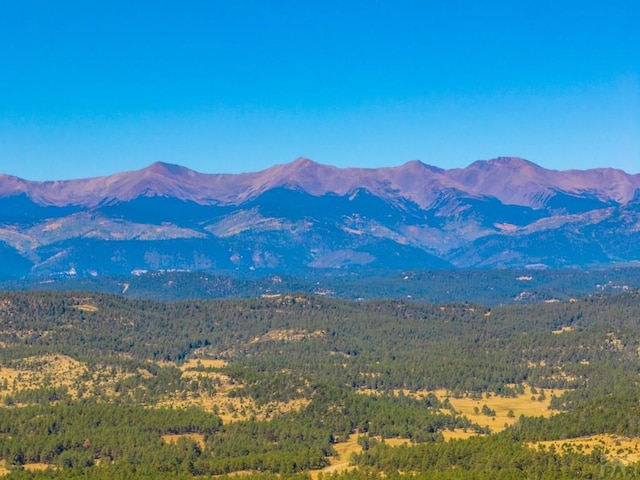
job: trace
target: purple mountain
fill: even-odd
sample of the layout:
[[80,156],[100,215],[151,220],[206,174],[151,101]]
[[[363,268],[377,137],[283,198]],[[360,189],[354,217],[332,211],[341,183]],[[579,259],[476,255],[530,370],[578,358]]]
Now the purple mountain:
[[609,168],[559,171],[549,170],[517,157],[474,162],[466,168],[445,170],[415,161],[391,168],[337,168],[302,158],[258,172],[238,174],[202,174],[177,165],[156,163],[144,169],[95,178],[64,181],[36,182],[0,174],[0,259],[4,260],[0,276],[45,275],[67,271],[78,274],[125,273],[137,270],[171,269],[295,271],[313,268],[476,268],[546,266],[552,267],[601,265],[640,261],[640,176]]

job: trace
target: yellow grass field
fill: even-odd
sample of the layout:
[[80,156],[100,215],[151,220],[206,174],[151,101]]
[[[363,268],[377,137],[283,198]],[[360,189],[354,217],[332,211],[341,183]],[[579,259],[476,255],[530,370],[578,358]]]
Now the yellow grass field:
[[303,408],[310,403],[310,399],[299,399],[284,403],[270,403],[259,407],[248,397],[230,397],[229,392],[240,385],[224,374],[214,371],[206,371],[206,369],[217,369],[228,365],[224,360],[210,359],[190,359],[180,367],[184,376],[194,379],[203,378],[215,379],[219,382],[220,386],[213,395],[200,392],[185,394],[181,393],[159,404],[163,406],[171,406],[177,408],[191,406],[199,406],[208,411],[214,412],[226,423],[245,420],[252,418],[259,420],[268,419],[277,414]]
[[216,359],[190,359],[185,361],[180,368],[184,372],[195,370],[199,368],[203,368],[207,369],[212,368],[223,368],[229,364],[224,360]]
[[[311,477],[313,480],[317,479],[320,473],[327,474],[327,473],[338,472],[354,469],[356,467],[350,464],[350,459],[352,454],[362,452],[362,448],[357,442],[362,434],[353,434],[348,437],[346,441],[334,444],[333,447],[337,455],[329,458],[330,465],[320,470],[314,470],[310,472]],[[388,445],[396,447],[403,445],[410,445],[410,440],[398,438],[384,439],[377,437],[373,438]]]
[[[88,370],[86,365],[67,356],[59,354],[22,359],[17,366],[0,366],[0,384],[6,387],[0,394],[0,403],[16,392],[45,387],[55,387],[66,386],[71,396],[77,398],[81,389],[83,395],[91,395],[95,389],[114,397],[119,394],[114,390],[118,381],[131,376],[151,376],[149,372],[143,368],[134,373],[126,373],[113,369],[107,371],[94,373],[89,380],[84,377]],[[264,405],[258,408],[250,398],[232,398],[228,394],[240,385],[229,377],[215,370],[226,366],[227,362],[221,359],[191,359],[180,365],[183,377],[195,380],[199,378],[214,379],[219,386],[212,395],[202,391],[176,392],[158,403],[158,406],[170,406],[177,407],[198,406],[218,414],[225,423],[254,418],[260,420],[269,418],[280,413],[302,408],[308,404],[311,400],[300,399],[286,403],[275,403]]]
[[86,366],[68,356],[58,354],[39,357],[31,357],[21,360],[20,366],[15,368],[0,366],[0,384],[4,384],[6,379],[7,390],[2,394],[3,398],[15,391],[40,388],[44,386],[67,386],[73,395],[74,380],[86,373]]
[[[549,408],[552,396],[561,396],[565,391],[558,389],[538,389],[536,393],[532,394],[529,388],[525,388],[525,393],[516,397],[503,397],[492,395],[488,398],[474,399],[469,396],[458,398],[453,397],[446,389],[440,389],[433,392],[423,391],[412,392],[408,390],[395,390],[393,394],[409,396],[416,398],[424,398],[430,393],[434,393],[442,401],[448,399],[455,410],[466,416],[473,422],[483,426],[488,426],[492,432],[498,432],[504,430],[506,425],[511,425],[516,422],[520,415],[548,417],[553,413]],[[445,439],[454,439],[467,438],[475,433],[459,431],[443,432]],[[483,405],[496,412],[495,417],[490,417],[481,413]],[[358,393],[370,395],[381,395],[378,391],[367,389],[360,389]],[[543,393],[545,399],[541,401],[536,399]],[[508,415],[511,410],[513,414],[513,418]],[[478,408],[479,414],[474,410]]]
[[[55,469],[59,468],[57,466],[43,463],[28,463],[23,465],[24,470],[33,472],[34,471],[41,471],[49,469]],[[4,466],[4,461],[0,466],[0,478],[12,472]]]
[[188,433],[190,434],[170,434],[162,435],[162,439],[165,443],[170,444],[175,444],[182,438],[186,438],[195,441],[199,446],[201,450],[205,450],[205,445],[204,436],[201,434],[194,434]]
[[[564,392],[561,390],[538,389],[537,394],[533,395],[530,391],[516,397],[501,397],[492,395],[488,398],[483,397],[480,401],[470,397],[456,398],[450,396],[446,390],[438,390],[434,392],[441,401],[448,399],[454,409],[468,417],[471,421],[483,426],[488,426],[492,432],[498,432],[505,429],[505,425],[509,426],[516,422],[520,415],[548,417],[553,413],[549,408],[552,395],[560,396]],[[445,434],[445,438],[464,438],[465,432],[452,432]],[[495,417],[490,417],[481,413],[484,405],[496,413]],[[542,402],[537,399],[542,392],[545,397]],[[508,415],[509,411],[513,411],[513,418]],[[476,407],[480,412],[476,413]],[[536,400],[531,399],[534,395]]]
[[591,453],[593,449],[599,447],[610,461],[618,461],[624,464],[630,464],[640,461],[640,438],[634,438],[620,437],[613,435],[596,435],[592,436],[561,440],[537,442],[529,445],[533,448],[538,448],[541,446],[548,449],[553,447],[558,452],[562,452],[570,449],[587,454]]
[[77,305],[73,307],[79,310],[89,312],[96,312],[99,310],[96,306],[89,304],[83,304],[81,305]]
[[51,465],[43,463],[28,463],[23,465],[23,468],[28,471],[40,471],[50,469],[57,469],[56,465]]
[[477,435],[477,433],[469,430],[465,431],[461,429],[456,429],[452,431],[450,430],[443,431],[442,433],[445,441],[454,440],[464,440]]
[[352,454],[362,452],[362,448],[357,442],[360,435],[358,434],[353,434],[348,437],[346,441],[334,444],[333,447],[337,455],[329,458],[330,465],[320,470],[314,470],[310,472],[312,480],[316,480],[319,476],[320,473],[326,474],[334,472],[339,472],[349,470],[355,468],[355,467],[351,465],[349,460]]

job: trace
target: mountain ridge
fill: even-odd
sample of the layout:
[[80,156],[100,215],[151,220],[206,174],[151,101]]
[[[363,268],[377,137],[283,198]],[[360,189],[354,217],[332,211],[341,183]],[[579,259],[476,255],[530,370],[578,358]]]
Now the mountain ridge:
[[0,175],[0,198],[23,193],[41,206],[66,206],[73,205],[93,207],[103,202],[131,200],[139,196],[168,196],[207,205],[218,204],[235,204],[254,198],[266,190],[278,187],[299,188],[308,193],[317,196],[329,193],[343,195],[362,187],[378,195],[395,193],[425,207],[434,201],[437,192],[453,188],[470,195],[495,197],[507,204],[541,207],[540,201],[559,191],[575,194],[592,193],[603,200],[623,203],[631,200],[640,186],[640,174],[629,174],[619,169],[605,168],[585,170],[549,170],[517,157],[499,157],[495,159],[475,161],[466,167],[446,170],[414,160],[395,167],[369,168],[354,167],[342,168],[323,164],[302,157],[289,163],[281,164],[256,172],[233,174],[214,174],[200,173],[179,165],[160,162],[156,162],[143,169],[84,179],[45,181],[32,181],[8,175]]
[[501,157],[447,170],[414,160],[391,168],[339,168],[303,158],[259,171],[236,174],[203,174],[179,165],[157,162],[139,170],[100,177],[62,181],[35,182],[6,175],[0,176],[0,259],[15,267],[0,271],[0,276],[123,274],[132,271],[169,269],[227,271],[303,272],[312,269],[510,268],[603,266],[640,261],[640,176],[613,169],[551,171],[518,157]]

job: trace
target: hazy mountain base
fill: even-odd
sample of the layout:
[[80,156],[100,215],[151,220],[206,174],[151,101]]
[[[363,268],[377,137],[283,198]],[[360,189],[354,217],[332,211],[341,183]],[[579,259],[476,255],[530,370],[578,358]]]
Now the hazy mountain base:
[[453,302],[469,302],[487,305],[510,304],[526,304],[571,299],[591,294],[619,293],[640,287],[640,267],[623,267],[594,270],[563,269],[559,270],[428,270],[379,271],[367,269],[344,271],[327,270],[302,276],[280,275],[261,276],[257,273],[250,275],[232,275],[209,272],[179,272],[173,271],[141,272],[136,275],[82,277],[65,275],[39,279],[24,279],[0,283],[0,288],[7,290],[84,290],[118,294],[128,298],[143,298],[164,301],[195,299],[246,298],[283,294],[293,291],[348,300],[365,300],[388,298],[434,303]]
[[[360,433],[361,454],[352,460],[359,469],[338,474],[343,478],[397,478],[400,471],[427,478],[592,478],[601,472],[602,460],[620,458],[612,446],[605,445],[583,454],[576,448],[560,452],[532,447],[540,442],[606,434],[634,439],[640,436],[637,382],[640,369],[638,327],[640,292],[595,297],[563,303],[491,308],[466,304],[425,305],[393,301],[354,303],[297,295],[266,299],[163,303],[127,300],[116,296],[88,293],[18,292],[0,294],[1,354],[5,408],[0,409],[0,451],[15,478],[179,478],[247,471],[260,478],[267,472],[284,476],[327,467],[337,453],[334,447]],[[484,425],[500,421],[499,404],[530,395],[529,403],[549,402],[556,414],[549,418],[517,418],[518,410],[512,402],[513,425],[494,435],[443,442],[446,431],[486,432]],[[221,394],[229,398],[226,414],[238,416],[222,422],[206,403],[207,412],[197,407],[166,409],[163,405],[184,405]],[[23,464],[54,464],[59,470],[22,472]],[[411,446],[390,447],[382,438],[409,438]],[[190,356],[202,356],[206,360],[177,366]],[[450,399],[426,392],[443,389]],[[184,435],[174,444],[166,435]],[[290,412],[280,407],[296,405]]]

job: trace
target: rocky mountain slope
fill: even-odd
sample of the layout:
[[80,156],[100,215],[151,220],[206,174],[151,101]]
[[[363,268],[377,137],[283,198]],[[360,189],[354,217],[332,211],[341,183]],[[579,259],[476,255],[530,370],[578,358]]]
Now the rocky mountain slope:
[[304,158],[258,172],[239,174],[202,174],[177,165],[156,163],[144,169],[104,177],[65,181],[35,182],[0,174],[0,277],[61,274],[91,275],[165,269],[185,270],[291,272],[325,268],[431,269],[436,268],[579,267],[640,261],[640,176],[609,168],[586,170],[553,171],[517,157],[475,162],[466,168],[445,170],[415,161],[397,167],[372,169],[331,167]]

